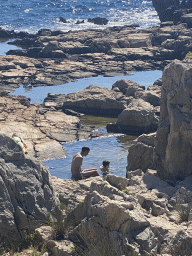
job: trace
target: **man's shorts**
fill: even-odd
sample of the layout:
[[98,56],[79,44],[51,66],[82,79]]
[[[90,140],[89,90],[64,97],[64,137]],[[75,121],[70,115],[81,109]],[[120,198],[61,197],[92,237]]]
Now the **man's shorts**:
[[82,177],[76,174],[72,175],[71,179],[75,181],[81,180],[82,178]]

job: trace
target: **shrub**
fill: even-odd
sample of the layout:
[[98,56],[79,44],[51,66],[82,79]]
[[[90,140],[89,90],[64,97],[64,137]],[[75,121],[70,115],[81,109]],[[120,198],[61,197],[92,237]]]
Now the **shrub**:
[[185,58],[184,59],[192,57],[192,52],[190,50],[185,56]]
[[181,222],[182,221],[188,222],[189,217],[190,209],[188,205],[189,204],[181,204],[177,205],[177,210],[179,214]]
[[48,216],[48,223],[53,229],[53,235],[55,240],[61,240],[65,238],[67,227],[68,229],[68,224],[66,220],[67,216],[70,211],[70,205],[68,206],[64,205],[66,204],[61,203],[60,206],[56,206],[55,205],[53,214],[49,213]]

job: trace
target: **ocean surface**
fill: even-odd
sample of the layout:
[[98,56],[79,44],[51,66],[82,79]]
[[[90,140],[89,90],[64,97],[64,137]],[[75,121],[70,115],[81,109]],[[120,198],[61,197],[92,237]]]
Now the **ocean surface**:
[[[36,0],[0,0],[0,27],[10,30],[23,31],[34,33],[43,28],[47,28],[53,30],[63,30],[61,31],[77,30],[91,28],[95,29],[100,28],[104,28],[107,26],[118,26],[129,25],[137,22],[142,28],[159,25],[159,19],[153,5],[151,0],[77,0],[42,0],[44,1]],[[93,17],[103,17],[108,19],[109,23],[105,26],[94,25],[86,20]],[[63,23],[59,21],[59,17],[66,18],[68,23]],[[77,20],[85,22],[81,24],[76,24]]]

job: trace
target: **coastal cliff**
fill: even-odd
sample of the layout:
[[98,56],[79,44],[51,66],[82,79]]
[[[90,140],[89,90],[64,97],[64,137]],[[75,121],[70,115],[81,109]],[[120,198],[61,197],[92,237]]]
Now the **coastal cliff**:
[[[157,131],[155,134],[147,135],[143,135],[138,138],[131,147],[129,151],[127,171],[134,170],[141,167],[144,171],[148,168],[152,168],[157,170],[159,177],[165,180],[169,180],[173,182],[183,179],[191,174],[191,129],[191,88],[192,90],[191,79],[192,75],[191,71],[192,61],[190,57],[183,61],[183,62],[176,60],[166,67],[163,73],[163,84],[161,88],[161,95],[160,118]],[[142,167],[143,161],[145,168]]]

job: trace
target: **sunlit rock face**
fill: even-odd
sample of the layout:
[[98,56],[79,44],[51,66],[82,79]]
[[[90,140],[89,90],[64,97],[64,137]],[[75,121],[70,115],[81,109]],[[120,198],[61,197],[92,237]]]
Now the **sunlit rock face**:
[[5,241],[10,241],[19,239],[25,236],[26,232],[30,230],[31,231],[45,223],[49,212],[53,212],[54,205],[58,205],[58,200],[54,195],[52,187],[49,178],[48,170],[39,161],[25,156],[20,146],[11,138],[5,135],[0,134],[0,199],[1,203],[0,208],[0,240],[5,239]]
[[192,100],[192,59],[188,59],[183,62],[176,60],[166,67],[163,73],[163,80],[161,104],[160,121],[156,136],[155,159],[159,176],[163,179],[182,179],[192,174],[192,170],[191,166],[192,162]]

